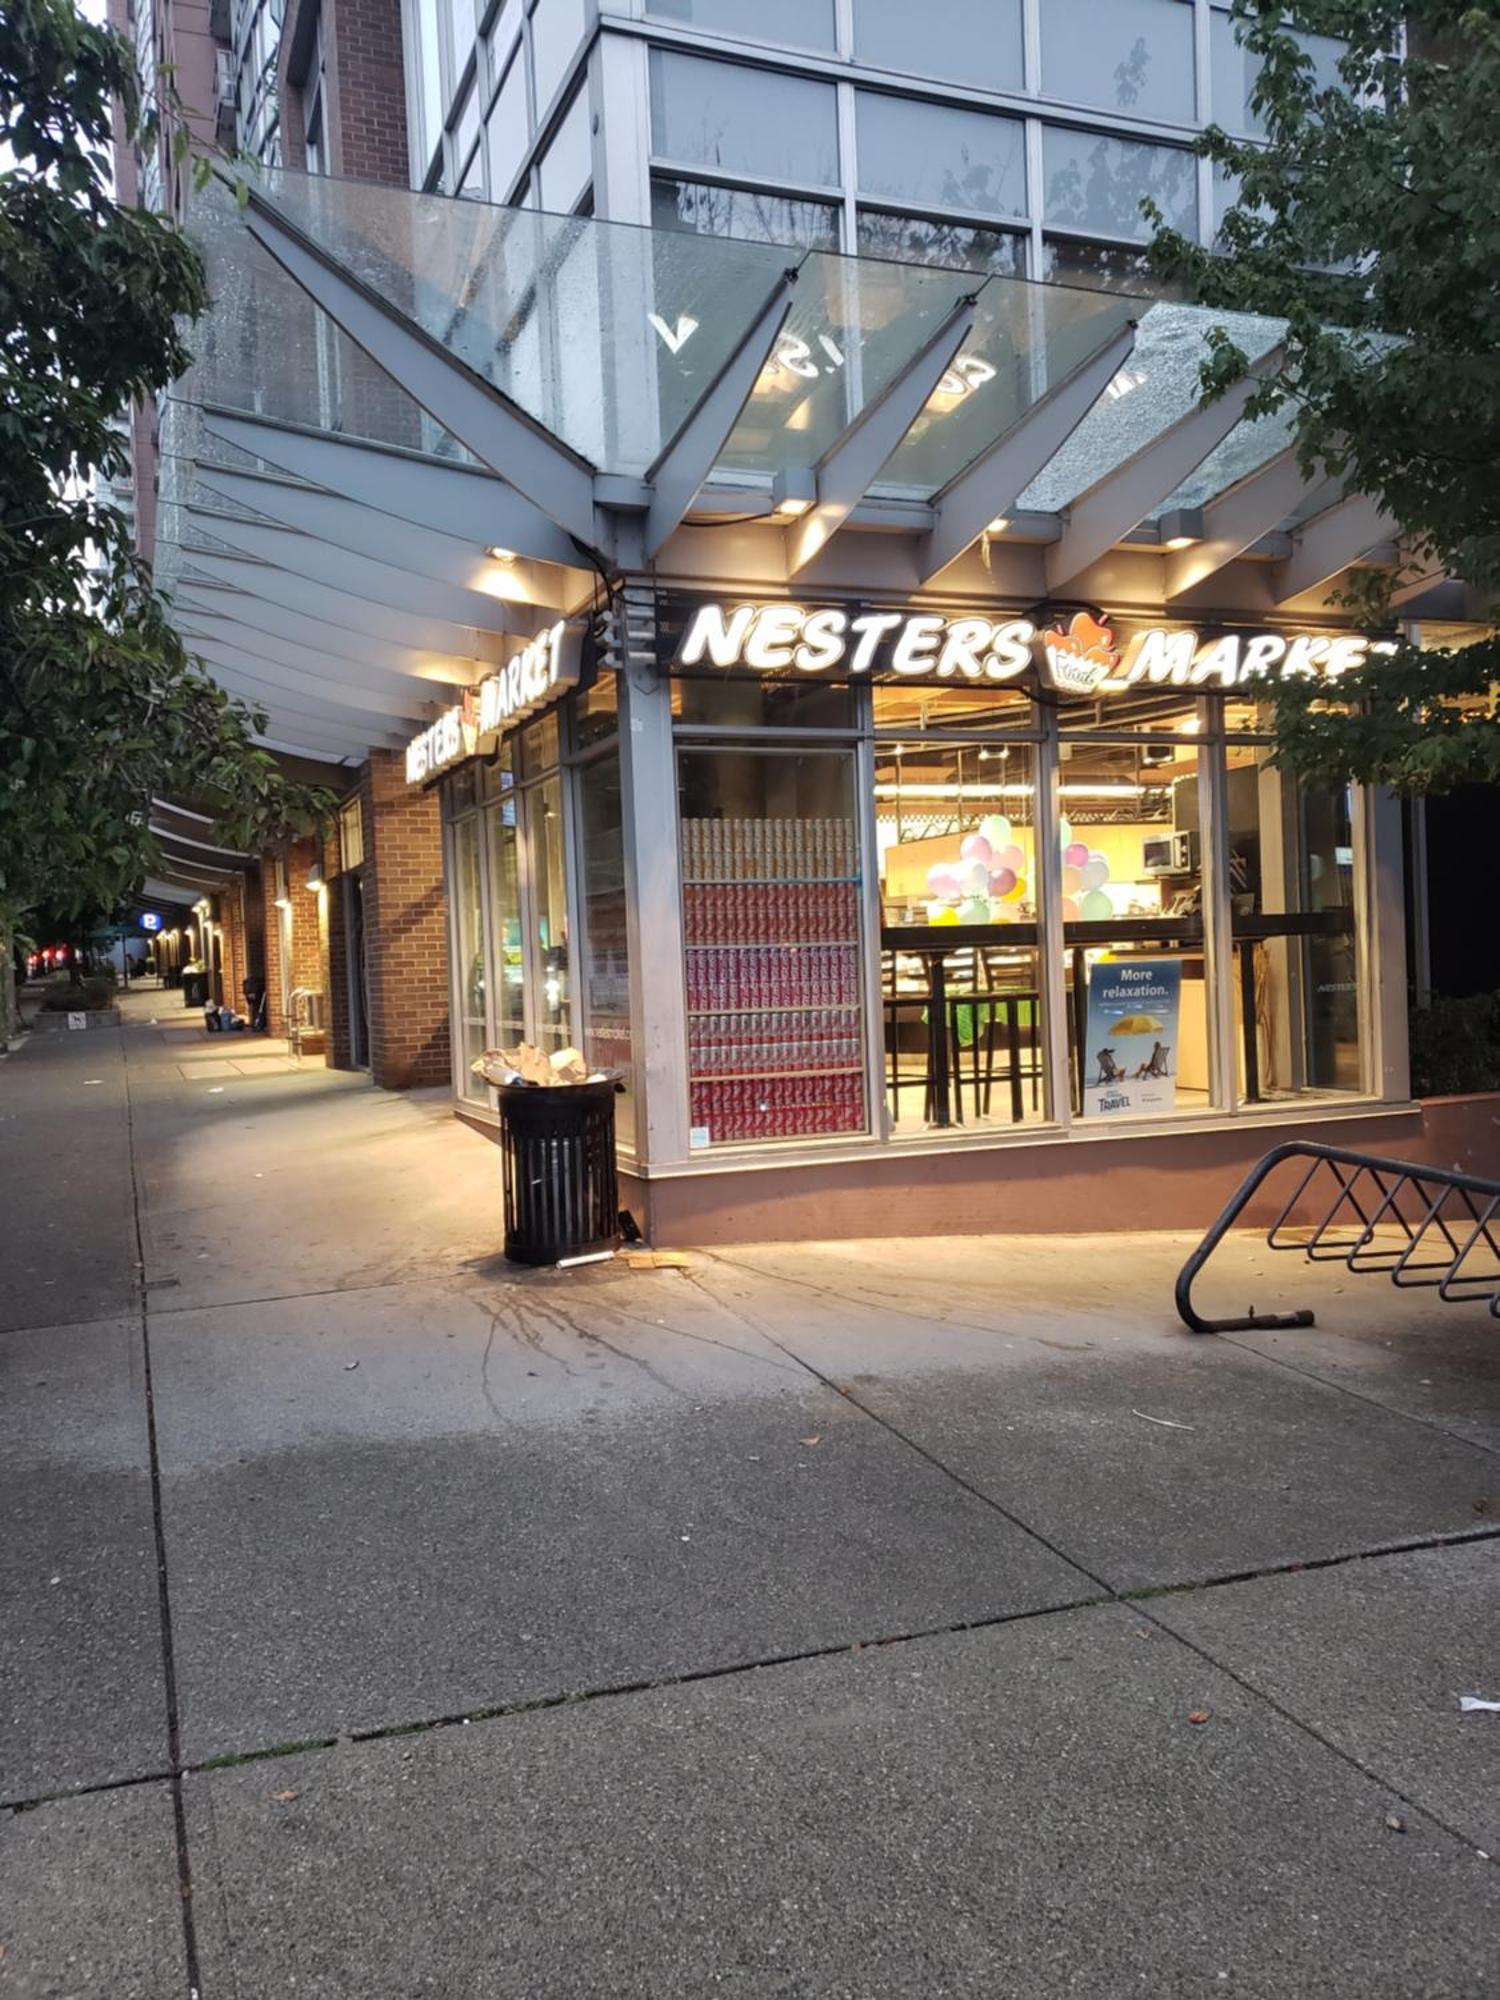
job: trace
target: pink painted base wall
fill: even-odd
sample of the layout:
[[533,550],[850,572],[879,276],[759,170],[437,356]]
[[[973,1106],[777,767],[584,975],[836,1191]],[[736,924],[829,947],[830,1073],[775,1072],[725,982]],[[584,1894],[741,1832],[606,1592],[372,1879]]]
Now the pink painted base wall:
[[[621,1198],[656,1245],[686,1247],[750,1242],[957,1234],[1081,1233],[1199,1229],[1213,1221],[1250,1168],[1272,1148],[1295,1137],[1415,1163],[1446,1167],[1500,1180],[1500,1094],[1431,1100],[1408,1111],[1293,1124],[1022,1146],[649,1181],[621,1175]],[[1247,1212],[1246,1223],[1270,1220],[1285,1196],[1273,1179],[1259,1208]]]

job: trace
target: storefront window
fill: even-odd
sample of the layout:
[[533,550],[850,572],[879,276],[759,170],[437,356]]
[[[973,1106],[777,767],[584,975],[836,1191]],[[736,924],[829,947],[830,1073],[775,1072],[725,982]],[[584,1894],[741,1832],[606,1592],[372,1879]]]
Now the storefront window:
[[1352,793],[1347,786],[1310,790],[1272,765],[1270,745],[1228,744],[1226,785],[1231,911],[1238,1007],[1246,1026],[1236,1065],[1240,1101],[1250,1104],[1293,1097],[1353,1093],[1364,1088],[1355,884],[1356,850]]
[[672,713],[680,724],[719,728],[804,728],[849,729],[853,723],[852,692],[848,685],[808,679],[783,681],[770,678],[695,679],[689,677],[672,680]]
[[635,1127],[621,772],[617,748],[576,770],[581,849],[580,868],[583,902],[583,943],[582,986],[584,1054],[591,1065],[620,1071],[628,1088],[616,1101],[616,1132],[622,1143],[632,1143]]
[[1205,749],[1195,730],[1152,741],[1065,737],[1059,747],[1061,824],[1058,833],[1074,1114],[1090,1124],[1121,1115],[1161,1116],[1208,1108],[1214,1102],[1203,867]]
[[496,1043],[502,1047],[513,1047],[525,1040],[525,983],[522,922],[519,896],[517,802],[513,792],[504,793],[487,808],[486,816],[493,961],[493,988]]
[[678,752],[691,1144],[696,1149],[753,1141],[786,1140],[866,1132],[859,851],[852,752],[686,748]]
[[554,776],[531,788],[525,800],[533,906],[534,998],[537,1043],[548,1052],[568,1046],[572,1037],[570,991],[569,934],[564,831],[559,777]]
[[[1038,944],[1035,803],[1036,749],[1027,742],[964,741],[917,732],[875,748],[875,806],[882,907],[881,963],[885,1088],[892,1132],[1012,1125],[1046,1118],[1045,1038]],[[876,692],[911,698],[961,692],[896,687]],[[941,727],[941,710],[927,727]]]
[[483,1102],[486,1086],[472,1074],[471,1066],[487,1046],[487,992],[478,815],[470,811],[452,826],[452,871],[456,964],[454,970],[459,1012],[459,1088],[466,1098]]

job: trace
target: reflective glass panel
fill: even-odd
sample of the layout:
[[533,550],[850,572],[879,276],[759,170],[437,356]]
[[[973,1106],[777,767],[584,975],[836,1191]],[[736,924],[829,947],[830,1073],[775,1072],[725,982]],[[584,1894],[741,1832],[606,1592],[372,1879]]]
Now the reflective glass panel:
[[735,188],[652,176],[652,219],[654,227],[801,247],[837,249],[839,237],[839,209],[832,204],[804,200],[755,189]]
[[835,92],[832,84],[655,49],[650,53],[652,147],[661,158],[784,181],[836,186],[839,177]]
[[570,933],[566,879],[565,842],[559,777],[553,776],[530,790],[525,799],[530,880],[533,915],[533,1002],[538,1046],[549,1052],[569,1045],[572,1037],[570,981]]
[[1151,271],[1147,252],[1113,245],[1050,237],[1043,242],[1043,274],[1050,281],[1147,297],[1158,294],[1163,288]]
[[1208,1108],[1213,1102],[1203,904],[1204,884],[1200,783],[1206,749],[1191,734],[1168,740],[1116,743],[1066,739],[1060,746],[1060,802],[1064,821],[1058,831],[1075,1113],[1090,1124],[1130,1116],[1158,1117]]
[[622,1143],[631,1143],[635,1129],[621,776],[618,752],[611,752],[581,768],[576,776],[581,842],[580,869],[584,902],[583,1025],[585,1058],[591,1066],[620,1071],[628,1089],[615,1100],[616,1134]]
[[473,811],[454,823],[452,834],[453,874],[453,916],[460,1032],[459,1087],[465,1097],[482,1103],[488,1094],[483,1083],[473,1075],[471,1066],[487,1046],[487,991],[479,849],[479,817]]
[[1024,277],[1026,256],[1025,237],[1018,232],[995,230],[960,222],[919,217],[861,207],[858,213],[858,249],[864,255]]
[[1017,91],[1024,87],[1022,0],[927,0],[918,8],[906,0],[852,0],[855,58],[859,62],[907,76],[947,79],[991,89]]
[[670,686],[673,718],[685,726],[749,728],[803,728],[850,729],[854,722],[853,693],[849,684],[825,683],[814,678],[780,680],[742,676],[721,679],[674,677]]
[[1226,792],[1231,901],[1237,997],[1242,1029],[1237,1055],[1238,1087],[1244,1103],[1358,1092],[1364,1088],[1356,896],[1356,853],[1351,790],[1346,787],[1307,788],[1273,766],[1270,747],[1229,744]]
[[[1263,130],[1263,122],[1251,109],[1250,101],[1259,69],[1259,61],[1238,43],[1232,16],[1216,8],[1211,15],[1210,42],[1212,105],[1212,119],[1232,133],[1254,135]],[[1318,89],[1337,88],[1340,83],[1337,65],[1346,45],[1326,36],[1299,34],[1295,38],[1312,63]]]
[[538,0],[531,17],[531,39],[535,102],[539,118],[544,114],[563,82],[582,43],[586,29],[585,0]]
[[591,179],[593,173],[588,93],[586,89],[580,91],[551,140],[539,164],[540,206],[554,213],[571,213]]
[[1051,125],[1043,133],[1045,221],[1081,230],[1144,242],[1151,236],[1151,226],[1141,212],[1141,201],[1148,196],[1155,200],[1169,223],[1192,237],[1197,228],[1196,159],[1183,149],[1164,147]]
[[1194,116],[1194,10],[1189,0],[1097,0],[1044,0],[1040,10],[1043,95],[1049,99],[1128,113],[1132,117],[1190,125]]
[[505,201],[530,144],[524,63],[519,59],[511,64],[486,120],[485,135],[490,187],[496,201]]
[[1026,212],[1025,127],[1018,119],[863,91],[857,94],[858,176],[860,191],[938,207],[1023,216]]
[[692,25],[711,33],[734,36],[767,44],[831,49],[834,44],[834,0],[755,0],[753,5],[744,0],[646,0],[646,12],[649,17]]
[[484,813],[488,851],[493,967],[493,998],[497,1047],[514,1047],[525,1039],[525,968],[518,877],[517,803],[514,794],[502,794]]

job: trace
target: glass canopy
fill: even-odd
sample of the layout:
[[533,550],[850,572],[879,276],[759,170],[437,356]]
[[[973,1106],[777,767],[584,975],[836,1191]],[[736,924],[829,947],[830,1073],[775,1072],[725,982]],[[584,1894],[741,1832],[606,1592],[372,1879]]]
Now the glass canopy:
[[[1255,359],[1273,348],[1280,323],[1067,286],[558,216],[317,176],[269,171],[256,183],[252,206],[342,281],[410,329],[429,353],[498,390],[527,421],[599,474],[648,477],[732,366],[793,268],[792,305],[707,477],[751,485],[790,468],[811,468],[919,362],[955,310],[971,312],[971,324],[935,388],[868,490],[918,500],[934,497],[1135,321],[1134,353],[1020,498],[1022,510],[1062,512],[1196,408],[1210,329],[1223,326]],[[216,183],[196,199],[189,226],[207,262],[213,309],[190,333],[197,359],[176,393],[180,401],[450,459],[469,460],[467,450],[322,309],[255,236],[229,190]],[[1203,505],[1285,449],[1285,419],[1237,424],[1175,493],[1154,496],[1145,520],[1169,506]],[[185,414],[168,425],[165,447],[189,460],[234,464],[232,449],[209,439]],[[177,490],[165,495],[164,529],[176,520]]]

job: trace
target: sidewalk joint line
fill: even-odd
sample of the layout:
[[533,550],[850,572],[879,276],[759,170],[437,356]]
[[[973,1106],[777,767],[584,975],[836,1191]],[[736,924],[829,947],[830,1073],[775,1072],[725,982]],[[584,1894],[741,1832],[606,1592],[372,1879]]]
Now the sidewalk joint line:
[[120,1044],[136,1267],[135,1280],[140,1327],[153,1530],[155,1549],[170,1773],[168,1778],[173,1815],[188,2000],[201,2000],[202,1988],[194,1910],[192,1871],[182,1785],[181,1733],[160,1462],[152,1364],[141,1195],[136,1155],[128,1053],[121,1035]]

